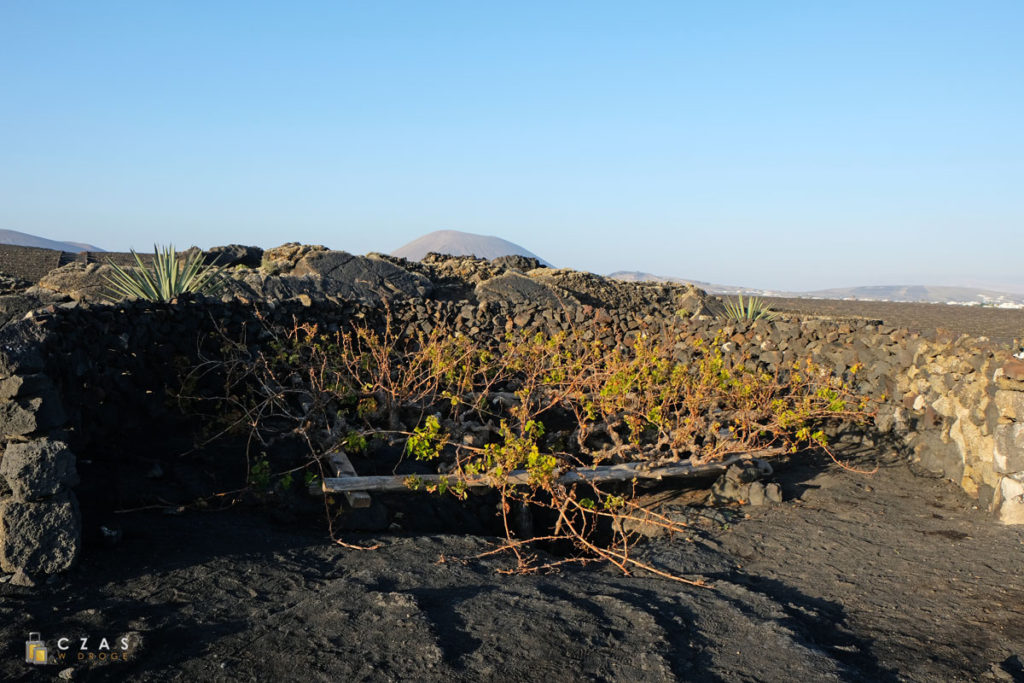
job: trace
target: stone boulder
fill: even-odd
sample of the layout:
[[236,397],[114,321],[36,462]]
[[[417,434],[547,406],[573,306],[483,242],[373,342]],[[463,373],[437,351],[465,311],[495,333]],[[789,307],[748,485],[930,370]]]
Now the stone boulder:
[[0,500],[0,569],[6,572],[22,571],[31,574],[55,574],[69,569],[79,553],[81,541],[81,519],[76,499],[69,493],[64,493],[43,502],[28,502],[11,499]]
[[227,300],[234,298],[251,302],[255,301],[278,302],[293,300],[309,301],[326,298],[320,279],[309,276],[301,277],[270,275],[261,270],[246,270],[229,272],[226,291],[222,295],[222,299]]
[[311,254],[329,251],[324,245],[305,245],[295,242],[291,242],[263,251],[260,267],[269,275],[282,275],[291,273],[299,261]]
[[496,265],[523,273],[542,268],[548,268],[538,258],[519,255],[506,255],[492,259],[491,262]]
[[21,278],[11,275],[0,273],[0,295],[7,295],[16,294],[23,291],[32,285],[30,282]]
[[963,456],[958,446],[951,441],[944,440],[939,429],[925,429],[911,433],[906,442],[911,448],[912,460],[931,473],[942,476],[951,481],[958,483],[962,482],[964,473],[964,463]]
[[757,506],[769,503],[778,503],[782,501],[781,489],[777,483],[765,484],[760,480],[773,474],[771,466],[766,461],[755,461],[750,463],[730,465],[724,474],[717,479],[712,486],[709,499],[713,504],[748,504]]
[[4,401],[0,402],[0,435],[8,437],[28,435],[36,431],[48,429],[62,425],[66,419],[66,415],[55,391],[51,391],[44,396]]
[[46,335],[44,328],[27,321],[9,325],[0,328],[0,376],[5,378],[20,374],[36,373],[44,370],[45,365],[41,351]]
[[454,256],[429,253],[415,265],[421,267],[434,283],[436,288],[446,292],[453,300],[471,298],[473,290],[479,283],[505,273],[508,269],[493,262],[469,256]]
[[355,256],[347,253],[315,249],[299,256],[296,262],[278,261],[282,268],[235,271],[229,271],[228,293],[224,296],[248,300],[273,301],[298,300],[309,306],[313,301],[329,300],[334,301],[361,300],[378,302],[382,299],[407,298],[424,298],[432,293],[432,282],[422,274],[411,272],[388,260],[371,257]]
[[238,266],[242,266],[250,268],[258,268],[262,263],[264,252],[260,247],[233,244],[231,245],[213,247],[204,254],[204,264],[214,264],[219,267],[228,268]]
[[503,302],[513,305],[534,305],[558,308],[563,306],[580,304],[579,300],[568,293],[547,285],[534,278],[514,272],[508,272],[479,283],[475,289],[478,300],[485,302]]
[[297,277],[312,276],[320,278],[325,296],[346,299],[364,299],[373,301],[392,298],[396,296],[408,298],[415,297],[423,298],[430,294],[432,287],[430,280],[423,276],[404,269],[387,260],[356,256],[343,251],[318,251],[304,255],[296,264],[290,274]]
[[1016,423],[998,425],[995,430],[995,447],[993,455],[994,468],[996,472],[1006,474],[1024,473],[1024,422],[1014,422]]
[[1013,421],[1019,421],[1024,422],[1024,392],[1000,389],[994,392],[994,402],[997,407],[999,415]]
[[686,284],[677,296],[675,303],[680,314],[689,317],[710,316],[715,317],[724,315],[725,307],[718,298],[710,295],[703,290],[691,284]]
[[1001,480],[1000,491],[1002,502],[998,512],[999,519],[1002,523],[1010,525],[1024,525],[1024,482],[1016,477],[1023,475],[1006,476]]
[[657,304],[657,296],[647,296],[652,292],[591,273],[565,269],[542,268],[531,270],[528,274],[534,280],[547,286],[568,292],[577,300],[584,304],[603,308],[641,310]]
[[53,496],[79,483],[74,455],[63,442],[43,438],[24,442],[14,442],[9,444],[0,459],[0,476],[5,479],[15,499],[22,501],[31,501]]
[[0,380],[0,400],[7,400],[17,397],[22,397],[43,395],[51,392],[54,388],[52,381],[47,375],[38,373],[11,376]]
[[49,304],[60,301],[62,297],[46,290],[41,290],[37,287],[32,287],[28,292],[0,295],[0,326],[20,320],[30,311],[41,308]]
[[76,301],[100,302],[119,299],[119,295],[111,293],[111,288],[107,278],[112,276],[114,270],[110,265],[96,263],[86,264],[74,262],[56,269],[44,276],[37,284],[37,288],[51,293],[66,296]]
[[590,273],[566,269],[541,268],[528,272],[530,277],[550,287],[554,287],[569,293],[581,303],[595,307],[648,313],[656,315],[674,315],[678,313],[686,317],[709,316],[719,316],[725,311],[719,299],[692,285],[681,285],[673,283],[645,283],[627,282]]
[[1014,357],[1007,360],[1002,367],[1003,375],[1008,378],[1015,381],[1024,381],[1024,360]]

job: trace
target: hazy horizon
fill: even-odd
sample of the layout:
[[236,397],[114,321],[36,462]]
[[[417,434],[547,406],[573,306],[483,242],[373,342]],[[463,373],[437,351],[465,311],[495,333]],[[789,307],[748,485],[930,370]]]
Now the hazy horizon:
[[429,231],[449,229],[503,237],[558,265],[601,273],[632,270],[725,284],[793,291],[889,284],[954,285],[1024,292],[1021,184],[1024,173],[1024,49],[1018,37],[1024,5],[1004,0],[978,5],[959,2],[737,3],[397,3],[311,3],[288,7],[259,3],[20,3],[0,7],[0,82],[7,106],[0,110],[0,227],[54,239],[90,242],[109,250],[150,249],[154,242],[188,245],[318,243],[356,253],[391,251]]

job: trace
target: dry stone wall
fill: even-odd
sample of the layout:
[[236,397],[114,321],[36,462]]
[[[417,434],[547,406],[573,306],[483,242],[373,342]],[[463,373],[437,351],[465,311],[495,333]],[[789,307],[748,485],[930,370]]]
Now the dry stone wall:
[[81,543],[81,523],[77,500],[72,489],[78,482],[75,457],[62,439],[67,419],[58,390],[48,373],[44,353],[47,333],[32,321],[19,326],[7,326],[0,331],[0,435],[3,443],[3,455],[0,459],[0,570],[15,574],[15,583],[32,584],[34,575],[59,573],[70,567],[78,554]]
[[[690,288],[626,285],[583,274],[534,268],[518,262],[509,267],[467,259],[430,259],[415,265],[384,257],[334,256],[322,249],[293,249],[271,253],[283,277],[254,271],[241,274],[245,287],[223,301],[187,301],[157,305],[139,302],[110,305],[66,297],[0,329],[0,569],[25,581],[68,569],[81,549],[81,516],[75,492],[78,481],[75,452],[102,459],[105,444],[123,432],[126,424],[142,425],[169,418],[166,388],[175,384],[180,366],[197,363],[201,353],[215,353],[217,335],[258,344],[266,340],[266,325],[313,321],[328,330],[343,328],[355,319],[383,326],[387,309],[401,332],[429,331],[441,322],[460,333],[490,342],[515,329],[572,330],[608,345],[629,344],[640,334],[669,335],[682,360],[698,339],[719,344],[728,359],[756,364],[768,372],[783,371],[808,358],[848,381],[856,391],[874,398],[878,408],[874,427],[832,435],[839,439],[901,447],[919,470],[953,480],[1003,523],[1024,524],[1024,362],[983,339],[925,336],[871,321],[785,319],[734,324],[714,315],[717,302]],[[260,254],[246,253],[239,257],[254,260]],[[545,287],[541,297],[532,285]]]

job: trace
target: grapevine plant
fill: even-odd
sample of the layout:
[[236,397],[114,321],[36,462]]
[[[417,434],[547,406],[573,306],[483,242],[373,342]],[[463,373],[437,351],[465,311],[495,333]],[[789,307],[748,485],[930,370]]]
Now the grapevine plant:
[[[403,444],[403,456],[436,466],[444,476],[430,485],[412,475],[407,486],[464,499],[483,481],[497,491],[506,538],[497,551],[511,552],[522,572],[543,567],[531,549],[541,540],[571,542],[577,553],[560,562],[604,560],[627,572],[640,569],[684,581],[633,557],[629,551],[636,538],[626,531],[629,520],[681,532],[681,525],[640,504],[634,486],[559,481],[564,473],[603,464],[640,463],[652,466],[684,462],[700,466],[752,451],[795,452],[809,447],[831,453],[827,436],[829,424],[870,420],[870,404],[830,371],[805,358],[770,372],[742,352],[728,351],[724,332],[710,339],[689,339],[679,327],[637,335],[630,345],[606,346],[591,335],[572,330],[553,334],[517,330],[495,343],[483,344],[439,324],[408,337],[397,333],[389,313],[379,328],[365,323],[328,333],[312,322],[273,331],[272,341],[255,351],[244,343],[226,344],[221,359],[195,371],[217,370],[223,379],[226,428],[246,428],[262,443],[285,426],[304,435],[315,454],[368,445],[373,440]],[[520,504],[548,509],[556,523],[539,537],[518,537],[511,528],[509,512]],[[484,443],[461,437],[473,430],[488,434]],[[596,541],[598,528],[613,529],[610,540]]]

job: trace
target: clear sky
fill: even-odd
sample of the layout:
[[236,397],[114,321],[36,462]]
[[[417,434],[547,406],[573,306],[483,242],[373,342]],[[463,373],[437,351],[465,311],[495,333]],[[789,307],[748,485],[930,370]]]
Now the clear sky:
[[154,2],[11,0],[0,4],[0,228],[91,243],[110,249],[242,243],[272,246],[292,240],[357,252],[390,251],[432,229],[453,229],[501,236],[558,265],[600,272],[638,270],[728,284],[793,289],[880,284],[986,284],[1024,291],[1024,3],[1019,0],[631,2],[570,1]]

